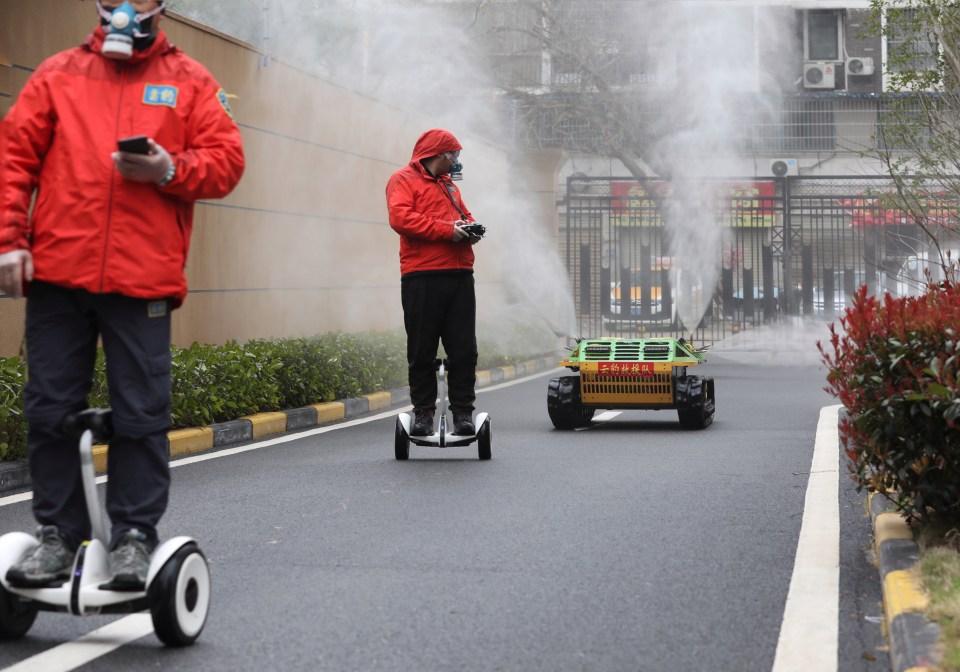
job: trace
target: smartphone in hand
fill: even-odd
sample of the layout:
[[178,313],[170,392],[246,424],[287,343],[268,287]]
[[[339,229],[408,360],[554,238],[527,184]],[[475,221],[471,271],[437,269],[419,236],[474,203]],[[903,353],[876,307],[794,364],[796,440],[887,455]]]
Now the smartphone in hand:
[[143,135],[125,138],[118,140],[118,150],[122,152],[138,154],[148,154],[150,149],[147,136]]

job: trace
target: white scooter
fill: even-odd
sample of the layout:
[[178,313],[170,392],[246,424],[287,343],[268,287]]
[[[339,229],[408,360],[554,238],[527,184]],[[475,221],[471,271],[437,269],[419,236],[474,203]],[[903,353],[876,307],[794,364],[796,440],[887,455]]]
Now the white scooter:
[[106,586],[111,580],[107,548],[108,540],[97,495],[92,452],[94,441],[107,442],[112,434],[111,411],[107,409],[87,409],[64,420],[64,432],[80,438],[81,469],[85,498],[94,538],[83,542],[77,550],[70,579],[58,586],[35,588],[12,587],[6,580],[7,570],[41,542],[24,532],[11,532],[0,537],[0,641],[23,637],[33,624],[39,611],[65,612],[75,615],[131,613],[149,609],[156,635],[165,644],[172,647],[190,645],[197,639],[205,624],[209,607],[211,586],[209,569],[204,555],[193,537],[179,536],[163,542],[153,551],[144,591],[115,591]]
[[440,405],[439,429],[431,435],[417,436],[410,436],[410,430],[413,420],[412,413],[400,413],[397,419],[395,434],[395,459],[400,460],[408,460],[410,443],[417,445],[442,448],[468,445],[478,441],[478,456],[480,460],[490,460],[492,455],[491,450],[492,432],[490,415],[485,412],[478,413],[475,419],[476,435],[458,435],[447,431],[446,426],[447,401],[446,397],[445,372],[447,361],[438,358],[435,362],[437,368]]

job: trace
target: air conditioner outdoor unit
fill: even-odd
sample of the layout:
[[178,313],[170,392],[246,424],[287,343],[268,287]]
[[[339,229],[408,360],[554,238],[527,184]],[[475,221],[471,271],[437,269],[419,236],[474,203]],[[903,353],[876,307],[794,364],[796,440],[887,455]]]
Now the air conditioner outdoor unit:
[[851,57],[846,60],[846,72],[848,76],[868,76],[874,74],[874,61],[872,57]]
[[771,160],[770,167],[770,171],[774,176],[779,177],[794,175],[799,175],[799,170],[798,161],[793,158],[776,158]]
[[803,86],[808,89],[835,89],[835,63],[831,62],[808,61],[804,63]]

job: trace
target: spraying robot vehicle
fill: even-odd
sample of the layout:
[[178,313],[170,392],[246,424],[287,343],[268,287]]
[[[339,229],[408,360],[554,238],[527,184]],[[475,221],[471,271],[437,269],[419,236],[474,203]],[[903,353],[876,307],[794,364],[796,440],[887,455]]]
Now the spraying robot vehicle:
[[676,409],[682,428],[687,429],[704,429],[712,423],[715,411],[715,388],[713,378],[690,374],[688,369],[706,363],[703,349],[696,349],[684,339],[662,338],[640,339],[603,338],[579,340],[571,354],[558,364],[580,374],[550,379],[548,384],[547,403],[549,416],[556,429],[571,429],[588,424],[597,409]]

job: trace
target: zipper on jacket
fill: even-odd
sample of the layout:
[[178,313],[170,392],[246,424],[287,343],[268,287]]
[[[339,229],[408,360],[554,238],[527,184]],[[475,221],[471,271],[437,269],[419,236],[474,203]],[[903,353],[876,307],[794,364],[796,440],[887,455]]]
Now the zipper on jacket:
[[[101,268],[100,291],[105,292],[105,279],[107,252],[109,244],[112,213],[116,183],[118,176],[117,172],[111,164],[111,173],[110,186],[108,194],[108,199]],[[128,69],[118,63],[117,68],[121,76],[120,94],[117,111],[117,116],[115,126],[115,136],[119,139],[119,127],[121,122],[125,89]]]
[[[456,211],[459,219],[469,221],[466,216],[461,210],[454,197],[452,192],[444,181],[439,178],[434,178],[443,191],[446,196],[448,201],[452,204]],[[455,263],[457,270],[466,269],[466,264],[462,261],[463,243],[458,244]]]

